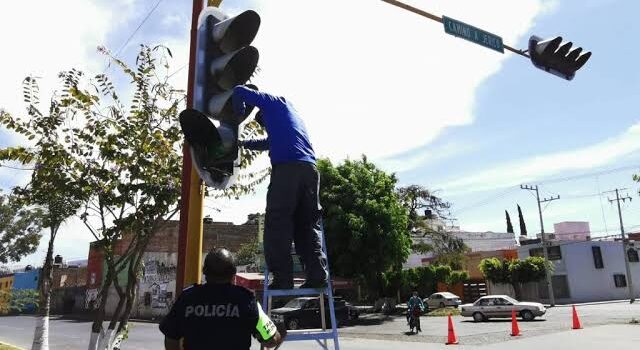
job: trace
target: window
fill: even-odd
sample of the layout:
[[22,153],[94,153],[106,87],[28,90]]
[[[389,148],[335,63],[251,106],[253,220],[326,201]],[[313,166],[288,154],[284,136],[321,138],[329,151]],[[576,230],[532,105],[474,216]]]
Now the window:
[[615,286],[618,288],[622,288],[627,286],[626,277],[624,274],[613,274]]
[[480,306],[485,306],[489,305],[489,301],[493,299],[490,298],[483,298],[485,299],[481,299],[477,301],[477,305]]
[[501,305],[505,306],[512,305],[510,302],[502,298],[495,298],[495,302],[494,300],[495,305]]
[[543,253],[542,248],[534,248],[529,250],[529,255],[533,257],[543,257]]
[[627,252],[629,262],[639,262],[639,256],[637,250],[636,250],[633,248],[629,248]]
[[[553,246],[547,248],[548,259],[551,260],[561,260],[562,258],[561,250],[559,246]],[[529,256],[543,257],[544,255],[542,248],[533,248],[529,250]]]
[[559,246],[553,246],[547,248],[548,258],[550,260],[561,260],[562,258],[561,250]]
[[604,268],[604,266],[601,252],[601,248],[598,246],[592,246],[592,252],[594,263],[596,269],[600,269]]

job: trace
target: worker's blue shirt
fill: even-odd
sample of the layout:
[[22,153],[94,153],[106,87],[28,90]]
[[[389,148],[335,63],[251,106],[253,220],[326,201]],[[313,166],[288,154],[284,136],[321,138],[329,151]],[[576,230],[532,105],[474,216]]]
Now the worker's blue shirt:
[[316,160],[314,151],[303,122],[294,107],[284,98],[257,91],[243,86],[235,86],[233,94],[233,104],[235,115],[244,115],[246,105],[254,106],[260,109],[268,136],[265,140],[245,140],[244,146],[249,149],[258,150],[268,150],[272,165],[298,161],[303,161],[315,164]]

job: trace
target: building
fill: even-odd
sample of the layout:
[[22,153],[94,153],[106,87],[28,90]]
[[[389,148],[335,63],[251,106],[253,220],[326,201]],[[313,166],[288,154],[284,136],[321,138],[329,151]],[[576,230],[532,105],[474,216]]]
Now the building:
[[32,268],[31,266],[27,266],[26,270],[14,273],[14,279],[13,290],[33,290],[37,289],[38,285],[38,281],[40,273],[40,268]]
[[470,281],[484,281],[484,276],[478,267],[483,259],[490,258],[497,258],[506,260],[510,260],[518,258],[518,252],[516,248],[512,249],[505,249],[490,251],[483,251],[473,252],[466,254],[466,260],[464,269],[468,272]]
[[590,231],[589,222],[567,221],[567,222],[554,223],[554,239],[561,241],[584,241],[590,239]]
[[[569,242],[551,241],[551,245],[547,249],[548,256],[555,268],[552,278],[555,299],[557,303],[568,303],[602,301],[606,300],[627,299],[628,295],[627,280],[621,242],[616,240],[610,241],[575,241]],[[632,277],[633,281],[640,282],[640,264],[638,256],[639,243],[634,247],[629,247],[627,253],[629,257]],[[543,256],[542,247],[540,243],[522,245],[518,250],[518,256],[523,259],[529,256]],[[548,303],[548,293],[545,280],[534,284],[534,291],[527,295],[537,295],[538,299]],[[636,297],[640,297],[640,288],[635,288]]]
[[14,273],[7,273],[0,275],[0,314],[4,314],[8,313],[9,309],[10,294],[13,286],[14,280]]
[[[149,242],[146,251],[143,256],[142,271],[138,286],[137,296],[131,317],[136,318],[154,319],[165,315],[175,300],[176,272],[178,253],[178,239],[179,221],[169,221],[161,231],[157,232]],[[203,230],[203,259],[207,252],[216,247],[224,247],[232,251],[237,251],[241,245],[257,239],[259,222],[250,218],[246,223],[238,226],[228,222],[212,222],[205,219]],[[91,311],[97,304],[99,291],[103,280],[106,267],[103,253],[97,241],[90,244],[87,269],[85,300],[85,307]],[[118,299],[117,294],[113,288],[109,293],[109,299],[106,310],[108,315],[115,309]],[[123,253],[129,245],[131,237],[126,237],[116,244],[115,249],[116,255]],[[126,281],[126,268],[119,277],[122,282]]]
[[[512,251],[516,249],[518,243],[513,233],[491,232],[474,232],[464,231],[458,230],[448,232],[452,235],[462,240],[466,246],[470,249],[470,253],[491,252],[485,257],[502,256],[502,251]],[[426,254],[412,253],[403,266],[403,268],[411,268],[428,264],[436,258],[434,254],[430,252]],[[429,237],[420,237],[412,236],[413,245],[421,242],[429,244]],[[514,256],[513,252],[508,256]]]

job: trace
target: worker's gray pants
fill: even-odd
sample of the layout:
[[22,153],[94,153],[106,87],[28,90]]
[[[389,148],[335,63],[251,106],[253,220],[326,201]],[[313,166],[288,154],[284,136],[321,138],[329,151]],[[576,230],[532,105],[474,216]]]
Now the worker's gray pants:
[[321,208],[319,200],[319,174],[315,165],[308,162],[299,161],[273,165],[267,196],[267,201],[264,238],[264,249],[266,262],[275,279],[289,284],[292,279],[293,265],[291,253],[291,243],[294,242],[296,252],[301,258],[308,280],[327,280],[327,261],[321,245]]

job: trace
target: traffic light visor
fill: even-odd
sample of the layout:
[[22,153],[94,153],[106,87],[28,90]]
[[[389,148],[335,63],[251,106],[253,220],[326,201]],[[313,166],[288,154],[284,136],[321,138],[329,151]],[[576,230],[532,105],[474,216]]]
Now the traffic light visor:
[[244,46],[248,46],[254,39],[259,29],[260,23],[260,16],[254,11],[248,10],[234,17],[221,21],[214,26],[212,32],[214,41],[217,43],[221,51],[225,53],[230,53],[239,49]]

